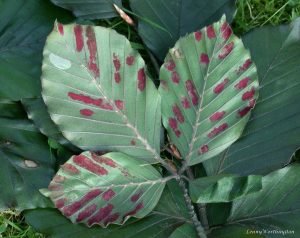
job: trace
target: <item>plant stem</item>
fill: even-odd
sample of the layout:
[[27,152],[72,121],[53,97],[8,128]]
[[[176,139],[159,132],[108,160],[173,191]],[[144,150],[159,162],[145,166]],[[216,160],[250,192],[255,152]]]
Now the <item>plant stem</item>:
[[[197,203],[196,205],[198,212],[199,217],[201,222],[203,225],[205,231],[208,231],[209,229],[209,225],[207,217],[206,208],[206,204],[204,203]],[[187,167],[187,170],[186,170],[188,178],[191,180],[194,180],[194,175],[192,169],[189,167]]]
[[182,189],[185,201],[187,207],[193,223],[195,227],[199,238],[207,238],[205,231],[201,223],[198,219],[194,209],[194,207],[188,193],[188,191],[186,187],[186,185],[182,178],[178,178],[179,185],[181,188]]

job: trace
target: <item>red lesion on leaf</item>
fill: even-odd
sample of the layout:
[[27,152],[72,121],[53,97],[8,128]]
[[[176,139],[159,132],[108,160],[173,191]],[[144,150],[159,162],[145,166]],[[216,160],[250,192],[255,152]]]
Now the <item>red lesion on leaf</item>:
[[222,37],[225,39],[223,40],[228,40],[232,34],[232,30],[230,26],[227,22],[224,22],[221,27],[221,29]]
[[62,209],[64,215],[69,217],[70,216],[71,216],[77,212],[88,203],[97,197],[102,193],[102,190],[98,189],[93,189],[95,190],[92,190],[82,197],[80,200],[76,201],[69,205],[64,207],[63,210]]
[[239,73],[243,71],[245,71],[252,65],[252,61],[249,59],[247,59],[242,66],[239,67],[238,72]]
[[118,56],[114,53],[113,54],[113,62],[115,69],[115,71],[119,71],[121,66],[120,60]]
[[73,162],[79,166],[86,169],[87,170],[95,174],[100,175],[107,175],[108,173],[108,171],[103,167],[95,163],[90,159],[83,155],[73,156]]
[[214,89],[213,92],[216,94],[220,94],[224,89],[226,85],[229,81],[229,80],[230,79],[226,78],[222,81],[224,82],[219,83]]
[[98,212],[97,212],[91,217],[90,218],[88,221],[88,225],[91,225],[95,223],[99,223],[104,219],[110,215],[114,207],[112,204],[108,204],[104,207],[99,209]]
[[96,99],[92,98],[89,96],[81,94],[73,93],[74,92],[69,92],[68,95],[71,99],[76,101],[80,101],[84,103],[89,105],[93,105],[98,107],[102,109],[109,110],[113,110],[113,106],[109,104],[109,103],[104,100],[100,98]]
[[229,44],[225,45],[223,49],[221,51],[219,55],[218,54],[219,59],[223,59],[229,55],[233,49],[234,47],[234,42],[230,42]]
[[238,111],[238,115],[241,117],[243,117],[248,114],[251,110],[252,109],[253,109],[255,105],[255,101],[253,98],[251,101],[250,99],[249,105]]
[[235,86],[237,89],[243,89],[247,87],[249,82],[251,79],[250,77],[245,77],[245,78],[238,82]]
[[210,60],[207,54],[206,53],[202,53],[200,57],[200,62],[204,64],[209,64]]
[[119,84],[121,80],[121,76],[119,72],[115,72],[114,74],[114,78],[116,83]]
[[100,73],[97,63],[96,57],[97,51],[97,47],[96,43],[95,34],[93,29],[91,26],[87,26],[86,31],[87,40],[87,44],[89,52],[89,60],[88,65],[89,69],[93,72],[95,77],[99,77]]
[[108,190],[102,194],[102,196],[103,200],[108,201],[112,198],[114,197],[115,193],[112,189],[110,189]]
[[143,202],[139,202],[141,203],[137,204],[135,208],[124,215],[124,219],[128,216],[133,216],[137,214],[137,212],[143,208],[144,208],[144,206]]
[[185,97],[182,97],[181,99],[181,103],[183,107],[183,108],[187,109],[190,108],[190,104],[189,100]]
[[87,207],[81,212],[78,215],[76,219],[76,222],[80,222],[91,216],[96,211],[97,207],[97,205],[95,204],[93,204]]
[[53,181],[57,183],[61,183],[65,181],[66,179],[66,177],[59,175],[55,175],[53,179]]
[[199,149],[198,152],[198,154],[203,154],[208,152],[209,150],[209,149],[208,145],[204,144],[206,145],[202,145]]
[[66,172],[72,174],[79,174],[80,172],[75,166],[71,164],[66,163],[60,167]]
[[180,137],[181,133],[178,129],[178,127],[177,120],[174,118],[169,118],[169,124],[171,128],[174,132],[177,137]]
[[67,200],[66,198],[62,198],[58,199],[55,203],[55,207],[59,209],[63,208],[64,207]]
[[188,94],[191,99],[193,105],[198,105],[199,99],[195,86],[192,80],[187,80],[185,84]]
[[88,116],[88,117],[93,115],[94,113],[95,112],[89,109],[81,109],[80,112],[80,114],[84,116]]
[[127,56],[126,59],[126,64],[130,66],[132,66],[134,64],[135,60],[134,56]]
[[48,187],[49,190],[52,191],[59,191],[64,189],[62,185],[53,183],[50,183],[50,185]]
[[180,109],[177,104],[174,104],[172,108],[174,114],[176,118],[180,123],[184,123],[185,120],[183,115]]
[[228,124],[226,123],[224,123],[218,127],[215,127],[207,136],[210,138],[217,136],[219,134],[224,131],[228,128]]
[[202,38],[202,32],[200,31],[198,31],[194,33],[194,36],[197,42],[198,41],[199,42]]
[[172,73],[171,80],[176,84],[178,84],[180,80],[180,77],[177,71],[173,71]]
[[136,142],[133,138],[130,142],[130,144],[134,146],[135,144],[136,146]]
[[140,198],[143,193],[143,191],[139,191],[139,192],[131,196],[130,200],[133,202],[137,202]]
[[120,214],[119,213],[115,213],[111,215],[110,215],[105,219],[104,223],[105,227],[107,224],[115,222],[120,216]]
[[174,61],[175,60],[170,59],[172,60],[167,61],[164,65],[164,66],[167,70],[172,71],[175,69],[176,65]]
[[146,84],[146,75],[144,69],[145,68],[142,68],[138,70],[138,77],[137,75],[138,83],[138,88],[140,91],[144,91]]
[[115,168],[117,167],[117,163],[113,160],[107,157],[102,156],[98,156],[94,153],[91,153],[92,159],[97,162],[101,164],[104,164],[110,167]]
[[59,33],[61,34],[59,35],[64,35],[64,28],[62,24],[60,23],[57,24],[57,25]]
[[81,52],[83,48],[84,43],[83,38],[83,30],[81,25],[75,25],[74,27],[74,31],[76,43],[76,50],[79,52]]
[[115,104],[116,106],[119,110],[123,110],[124,108],[124,102],[121,100],[115,100]]
[[216,112],[212,115],[211,115],[209,119],[212,121],[212,122],[221,120],[224,116],[226,112],[224,111],[220,111],[222,112]]
[[255,89],[253,86],[250,91],[245,92],[242,96],[242,100],[244,101],[249,100],[253,98],[255,94]]
[[211,25],[207,27],[206,32],[207,30],[207,35],[209,39],[212,39],[216,37],[215,31],[213,26]]

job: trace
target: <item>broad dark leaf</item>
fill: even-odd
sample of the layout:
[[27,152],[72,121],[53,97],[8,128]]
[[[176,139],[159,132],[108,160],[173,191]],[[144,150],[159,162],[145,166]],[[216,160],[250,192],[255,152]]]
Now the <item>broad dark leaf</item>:
[[41,71],[42,51],[45,40],[53,25],[54,20],[58,19],[62,20],[67,18],[69,19],[67,12],[54,6],[46,0],[20,0],[16,1],[6,0],[1,0],[0,3],[0,83],[0,98],[5,98],[13,100],[18,100],[22,98],[34,97],[40,95],[40,79]]
[[220,175],[205,177],[194,180],[189,183],[189,191],[193,202],[198,203],[207,203],[228,202],[232,201],[240,197],[245,196],[252,193],[260,191],[262,187],[262,177],[257,175],[251,175],[247,177],[243,177],[235,175],[228,175]]
[[179,226],[185,223],[190,223],[187,212],[184,207],[184,203],[180,188],[176,184],[176,182],[171,181],[167,184],[172,184],[170,188],[166,187],[158,204],[154,210],[143,219],[134,219],[132,218],[126,222],[123,226],[112,225],[105,229],[97,226],[89,228],[81,224],[73,224],[56,210],[52,209],[41,209],[29,210],[25,212],[26,221],[39,231],[44,233],[52,238],[71,238],[69,237],[84,238],[133,238],[137,237],[150,238],[154,237],[159,238],[166,238]]
[[75,147],[74,146],[72,146],[70,142],[66,139],[65,139],[57,127],[51,119],[46,107],[42,99],[43,98],[35,98],[33,99],[22,99],[22,103],[25,108],[26,111],[29,119],[31,119],[39,130],[45,135],[51,139],[55,140],[64,145],[66,145],[71,148]]
[[226,151],[215,159],[205,162],[204,165],[208,174],[227,173],[237,173],[243,175],[254,174],[265,174],[288,163],[293,153],[300,146],[300,109],[298,100],[300,89],[300,83],[299,79],[300,71],[300,36],[299,32],[300,24],[300,17],[295,22],[290,25],[275,27],[270,26],[255,30],[246,35],[244,38],[245,45],[250,48],[252,57],[257,66],[260,82],[260,96],[242,137]]
[[118,16],[118,15],[113,5],[114,3],[118,5],[120,8],[122,0],[88,0],[90,1],[82,0],[50,0],[56,5],[72,11],[75,16],[84,19],[98,19],[109,18],[113,17]]
[[48,186],[54,173],[55,158],[50,151],[47,142],[47,138],[40,134],[31,122],[25,119],[20,119],[16,120],[0,118],[0,182],[0,209],[15,208],[19,210],[28,209],[32,209],[38,207],[46,207],[50,205],[49,201],[39,193],[39,189]]
[[235,12],[235,0],[212,0],[208,1],[204,0],[144,0],[130,0],[130,5],[135,14],[140,15],[139,19],[138,30],[145,43],[154,53],[159,59],[163,60],[169,48],[171,48],[180,37],[197,30],[216,21],[225,13],[230,23]]
[[242,41],[233,34],[224,16],[220,21],[201,30],[180,39],[169,52],[160,71],[160,83],[159,91],[162,97],[162,105],[163,123],[167,130],[172,141],[176,145],[187,164],[193,165],[211,158],[224,150],[239,138],[248,120],[258,94],[257,90],[258,84],[256,68],[250,59],[250,54],[244,47]]
[[173,232],[169,238],[197,238],[198,236],[196,232],[195,228],[192,224],[188,224],[186,223],[179,227]]
[[117,224],[121,225],[131,217],[142,218],[151,212],[156,205],[160,198],[166,183],[171,177],[163,179],[156,169],[150,165],[145,165],[138,160],[121,153],[114,152],[99,156],[97,154],[89,152],[85,152],[79,155],[74,156],[64,164],[55,176],[47,189],[43,189],[42,193],[51,199],[59,210],[74,223],[83,223],[89,226],[96,224],[106,227],[110,224]]
[[26,119],[27,117],[27,115],[20,102],[12,101],[5,99],[0,99],[0,117],[4,118],[17,119]]
[[[238,237],[236,232],[240,232],[243,231],[244,235],[252,231],[270,231],[274,230],[281,231],[288,231],[295,232],[289,236],[292,237],[297,237],[300,231],[300,225],[299,221],[300,213],[300,204],[299,200],[300,192],[300,184],[299,180],[300,172],[300,164],[295,164],[276,171],[263,177],[263,190],[259,192],[237,200],[233,202],[231,213],[227,222],[228,227],[216,231],[216,233],[225,233],[229,227],[232,233],[231,237]],[[281,237],[282,234],[263,233],[263,237]],[[219,238],[224,236],[215,236]]]
[[152,81],[147,75],[144,62],[140,55],[132,49],[128,40],[114,31],[106,28],[80,25],[62,25],[57,23],[47,40],[44,53],[42,83],[43,87],[43,98],[54,122],[58,125],[64,136],[77,146],[85,150],[97,150],[119,151],[152,163],[159,159],[161,118],[160,96]]

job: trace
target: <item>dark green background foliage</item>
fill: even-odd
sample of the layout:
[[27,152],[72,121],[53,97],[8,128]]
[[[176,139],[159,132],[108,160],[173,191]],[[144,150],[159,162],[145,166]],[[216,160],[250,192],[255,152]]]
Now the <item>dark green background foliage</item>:
[[[106,230],[97,226],[89,228],[83,225],[73,224],[56,209],[52,208],[52,203],[37,190],[46,188],[59,167],[74,154],[78,154],[82,151],[70,143],[61,133],[51,119],[41,96],[42,51],[47,37],[53,27],[55,19],[63,23],[74,22],[102,26],[114,29],[128,38],[133,48],[138,50],[148,66],[149,72],[154,79],[154,83],[158,86],[159,68],[167,53],[169,48],[173,47],[178,38],[216,21],[225,13],[235,32],[243,41],[257,67],[260,86],[260,95],[249,121],[240,139],[218,156],[192,167],[198,179],[190,183],[191,199],[196,203],[205,202],[210,233],[209,238],[282,237],[274,234],[254,235],[246,234],[251,230],[294,230],[295,234],[286,237],[298,237],[300,233],[300,199],[299,179],[300,171],[296,151],[300,144],[300,108],[298,104],[300,66],[300,18],[300,2],[296,0],[239,0],[235,5],[235,0],[226,1],[220,0],[203,1],[187,0],[113,0],[86,1],[82,0],[0,0],[0,182],[0,210],[17,209],[17,213],[22,212],[20,216],[15,216],[11,210],[0,213],[0,237],[43,237],[25,224],[24,219],[36,229],[49,237],[66,238],[75,236],[81,238],[121,238],[149,237],[166,238],[197,237],[184,202],[181,190],[174,180],[169,181],[157,206],[143,219],[132,218],[123,226],[111,225]],[[120,18],[113,7],[112,2],[123,8],[138,24],[130,26]],[[179,164],[174,155],[163,149],[163,156]],[[211,176],[206,178],[198,178],[206,175]]]

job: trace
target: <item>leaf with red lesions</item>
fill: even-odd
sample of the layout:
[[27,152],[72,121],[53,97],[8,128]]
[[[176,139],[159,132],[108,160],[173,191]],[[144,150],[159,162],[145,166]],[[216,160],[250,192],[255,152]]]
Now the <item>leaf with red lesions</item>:
[[[255,65],[251,62],[249,51],[244,48],[242,41],[235,36],[224,16],[220,21],[180,39],[169,52],[161,69],[160,76],[162,83],[159,89],[162,97],[162,105],[163,123],[169,133],[171,140],[179,150],[188,165],[193,165],[211,158],[224,150],[239,138],[249,118],[250,112],[253,107],[258,96],[258,78]],[[178,80],[173,80],[175,75]],[[177,56],[180,51],[180,57]]]
[[42,83],[43,87],[42,95],[51,117],[62,133],[69,141],[83,150],[100,151],[118,151],[154,164],[159,159],[160,143],[161,113],[160,96],[152,81],[149,77],[142,57],[131,47],[130,43],[125,37],[110,29],[100,27],[71,24],[66,26],[57,22],[47,40],[44,51]]
[[70,219],[74,223],[83,223],[89,226],[96,224],[105,227],[110,224],[122,224],[131,217],[141,218],[147,215],[156,205],[159,200],[167,181],[173,177],[162,178],[160,174],[150,165],[145,165],[140,161],[121,153],[113,152],[101,156],[91,152],[85,152],[81,154],[71,157],[60,169],[50,183],[48,189],[42,189],[41,192],[50,198],[63,215]]

